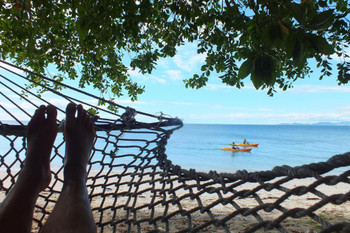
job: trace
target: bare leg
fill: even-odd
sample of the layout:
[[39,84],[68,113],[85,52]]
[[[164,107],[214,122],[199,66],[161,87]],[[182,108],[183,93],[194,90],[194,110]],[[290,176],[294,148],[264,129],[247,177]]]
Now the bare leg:
[[[23,168],[20,173],[17,182],[5,199],[0,208],[0,232],[13,233],[31,232],[31,228],[35,203],[40,191],[44,190],[49,184],[51,179],[50,166],[50,155],[57,133],[57,129],[56,120],[57,112],[56,108],[50,105],[47,107],[42,104],[36,111],[32,119],[28,124],[27,133],[27,139],[28,145],[25,163]],[[44,116],[46,112],[47,117]]]
[[[47,222],[42,229],[42,233],[56,233],[60,232],[69,233],[85,233],[96,232],[96,226],[93,217],[87,192],[86,183],[87,174],[86,169],[93,142],[95,135],[95,131],[94,126],[86,112],[80,104],[77,108],[75,104],[70,103],[67,107],[66,112],[65,130],[64,131],[66,143],[66,149],[64,173],[64,184],[59,198],[53,211],[49,217]],[[78,112],[77,116],[75,118],[76,108]]]

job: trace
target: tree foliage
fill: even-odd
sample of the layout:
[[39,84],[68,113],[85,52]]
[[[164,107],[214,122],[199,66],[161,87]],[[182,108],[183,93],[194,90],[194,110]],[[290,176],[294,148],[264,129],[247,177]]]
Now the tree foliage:
[[[48,65],[53,64],[59,72],[53,77],[60,82],[67,75],[70,79],[78,79],[81,87],[89,84],[100,90],[102,94],[111,93],[119,97],[125,89],[133,100],[143,91],[143,87],[132,81],[128,74],[128,68],[138,68],[143,73],[151,73],[160,58],[175,56],[177,48],[185,43],[196,42],[198,48],[197,52],[205,54],[206,58],[200,73],[183,81],[186,87],[199,88],[205,86],[212,72],[217,72],[223,83],[240,88],[245,78],[249,77],[256,88],[266,89],[271,96],[277,87],[286,90],[296,79],[303,78],[311,72],[308,59],[315,58],[322,72],[321,78],[331,75],[331,59],[336,56],[339,84],[346,84],[350,80],[348,55],[349,51],[349,4],[347,0],[304,0],[300,1],[280,0],[210,0],[206,1],[164,0],[69,0],[65,1],[27,0],[0,0],[0,55],[2,59],[12,59],[18,64],[27,66],[36,72],[44,74]],[[124,64],[123,56],[131,56],[131,64]]]

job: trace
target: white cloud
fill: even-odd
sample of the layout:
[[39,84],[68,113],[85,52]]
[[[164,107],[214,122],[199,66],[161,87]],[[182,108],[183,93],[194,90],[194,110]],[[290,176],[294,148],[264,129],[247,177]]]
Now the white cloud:
[[206,104],[202,104],[187,102],[167,102],[169,103],[163,102],[163,104],[175,105],[184,106],[192,106],[197,105],[202,106]]
[[204,86],[203,88],[216,91],[222,89],[226,90],[229,89],[236,88],[225,84],[206,84],[205,88]]
[[197,69],[199,65],[205,61],[206,54],[196,54],[198,53],[191,51],[189,51],[187,52],[175,55],[173,60],[177,66],[177,67],[188,72],[193,72]]
[[143,105],[150,104],[153,102],[139,101],[134,101],[134,102],[130,99],[118,99],[114,101],[114,102],[118,104],[122,104],[126,105],[125,104],[129,105],[133,104],[134,105]]
[[129,74],[132,78],[137,77],[143,76],[139,69],[138,68],[134,69],[130,67],[129,66],[128,71]]
[[[348,85],[344,85],[340,86],[336,85],[332,86],[312,85],[295,85],[294,88],[286,89],[288,90],[284,91],[277,89],[277,94],[279,93],[294,94],[302,94],[323,93],[329,93],[333,92],[342,93],[349,93],[350,91],[350,86]],[[214,91],[223,90],[253,90],[256,92],[263,92],[267,90],[256,90],[252,84],[248,84],[241,88],[242,89],[235,88],[237,87],[227,85],[222,83],[223,84],[208,84],[204,87],[203,88]]]
[[9,95],[15,96],[18,97],[18,95],[13,92],[21,93],[22,91],[22,89],[16,87],[11,90],[6,87],[2,87],[1,89],[0,87],[0,91],[3,92],[10,93],[14,93],[12,94],[7,94],[5,95],[9,97]]
[[[24,72],[20,69],[14,67],[1,62],[0,65],[1,66],[0,69],[4,71],[9,72],[11,71],[17,74],[18,74],[22,75],[26,73]],[[10,63],[12,62],[6,61]]]
[[156,83],[160,83],[164,84],[167,83],[167,80],[166,80],[162,78],[160,78],[154,75],[150,75],[148,76],[147,76],[146,80],[149,80]]
[[241,113],[219,114],[190,114],[184,117],[187,120],[191,122],[206,122],[210,123],[214,122],[229,123],[235,123],[240,124],[244,123],[259,124],[268,124],[291,123],[306,123],[329,122],[333,122],[350,121],[350,116],[346,114],[338,113],[324,113],[312,112],[308,113],[296,112],[291,113]]
[[[266,90],[258,90],[250,83],[244,84],[244,86],[240,88],[240,89],[234,86],[232,86],[222,83],[217,84],[207,83],[205,87],[202,88],[214,91],[218,91],[228,90],[226,91],[233,90],[252,90],[256,92],[266,92]],[[215,78],[217,77],[212,77]]]
[[134,69],[129,68],[128,73],[130,74],[131,78],[135,79],[140,83],[146,83],[150,81],[154,83],[160,83],[165,84],[167,81],[164,79],[158,77],[154,75],[144,74],[141,73],[139,69],[132,70]]
[[295,87],[291,89],[287,90],[287,92],[295,93],[299,94],[316,93],[335,92],[350,92],[350,87],[345,85],[341,86],[329,86],[311,85],[295,85]]
[[129,99],[119,99],[115,101],[117,104],[134,105],[154,105],[158,106],[160,105],[164,105],[171,106],[169,105],[187,106],[192,106],[197,105],[202,106],[206,104],[202,104],[187,102],[176,102],[156,101],[135,101],[133,102]]
[[[340,57],[335,53],[330,56],[330,57],[338,62],[343,62],[344,60],[348,60],[347,59],[343,57]],[[344,48],[345,55],[346,54],[348,54],[349,56],[350,52],[350,48],[348,47],[346,48]]]
[[169,68],[170,63],[169,65],[169,59],[170,59],[172,58],[167,58],[165,59],[161,59],[157,61],[157,66],[161,66],[163,68]]
[[13,104],[4,102],[0,102],[0,105],[4,108],[8,110],[12,109],[16,109],[17,107],[14,105]]
[[172,80],[182,80],[184,79],[181,71],[179,70],[167,70],[165,71],[168,77]]
[[335,109],[337,109],[337,110],[350,113],[350,106],[336,106]]
[[248,108],[236,107],[229,107],[221,105],[216,105],[201,103],[191,102],[187,102],[167,101],[137,101],[133,102],[129,99],[119,99],[115,101],[118,104],[122,104],[130,106],[135,105],[143,105],[141,106],[149,105],[158,106],[158,108],[161,108],[161,106],[175,106],[173,105],[186,107],[187,106],[199,107],[207,109],[210,108],[220,109],[225,108],[226,110],[229,109],[235,111],[241,110],[245,110]]
[[279,109],[277,110],[278,109],[268,108],[258,108],[255,110],[263,112],[272,112],[281,111]]

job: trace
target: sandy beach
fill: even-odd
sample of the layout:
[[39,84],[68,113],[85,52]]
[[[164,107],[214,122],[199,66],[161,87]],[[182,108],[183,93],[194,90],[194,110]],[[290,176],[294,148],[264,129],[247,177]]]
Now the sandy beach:
[[[259,223],[259,219],[266,221],[275,221],[283,216],[283,211],[301,208],[306,210],[319,203],[328,196],[348,193],[350,189],[350,183],[340,182],[334,185],[315,185],[314,190],[304,191],[311,184],[315,184],[316,180],[311,178],[301,179],[294,179],[268,191],[264,189],[257,183],[239,183],[227,184],[226,189],[210,180],[201,182],[202,190],[195,181],[185,180],[177,181],[175,176],[152,175],[151,173],[139,173],[135,172],[128,175],[112,174],[107,178],[101,173],[90,173],[95,179],[88,179],[89,191],[92,198],[92,207],[95,220],[103,227],[103,232],[113,232],[113,227],[118,232],[127,232],[129,228],[131,232],[149,232],[156,230],[163,233],[167,230],[174,232],[185,230],[190,226],[200,232],[226,232],[222,224],[215,227],[213,223],[222,220],[231,232],[243,232]],[[333,224],[343,222],[350,222],[350,201],[339,204],[326,204],[316,209],[313,213]],[[62,184],[53,177],[51,184],[52,190],[48,189],[42,192],[37,202],[38,206],[45,207],[47,213],[43,214],[40,208],[35,209],[34,219],[46,219],[54,206],[54,202],[58,197]],[[281,221],[281,225],[291,232],[318,232],[321,228],[320,224],[308,217],[287,218]],[[239,194],[255,189],[257,194],[244,197]],[[7,179],[3,182],[3,187],[9,187],[11,180]],[[256,209],[263,205],[267,206],[271,203],[272,209]],[[0,200],[4,200],[5,192],[0,190]],[[286,194],[286,190],[294,190],[294,195]],[[38,227],[35,222],[33,232],[38,232]],[[2,179],[7,175],[3,170],[0,174]],[[265,184],[273,184],[280,179],[276,179]],[[262,228],[255,232],[264,232],[264,228]],[[270,230],[267,232],[279,232],[276,230]],[[61,173],[57,177],[61,178]]]

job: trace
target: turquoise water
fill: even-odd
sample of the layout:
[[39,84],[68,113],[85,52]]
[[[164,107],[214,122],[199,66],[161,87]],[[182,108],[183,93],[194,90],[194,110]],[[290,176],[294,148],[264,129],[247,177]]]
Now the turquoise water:
[[[174,132],[171,136],[166,147],[166,154],[173,163],[187,169],[193,168],[199,171],[206,171],[215,170],[219,172],[234,172],[238,170],[256,171],[269,170],[276,166],[286,165],[293,166],[325,161],[334,155],[350,152],[350,126],[323,126],[301,125],[218,125],[188,124]],[[118,146],[124,145],[124,148],[119,147],[115,155],[129,155],[115,158],[99,153],[94,154],[94,162],[103,160],[105,164],[113,160],[113,163],[122,164],[140,163],[131,155],[148,156],[146,152],[141,153],[140,147],[145,146],[146,141],[140,141],[138,147],[128,145],[135,145],[134,138],[149,140],[154,137],[146,131],[144,135],[141,131],[129,134],[123,134],[119,139]],[[16,157],[24,159],[25,150],[17,150],[9,147],[10,138],[15,148],[20,148],[23,143],[23,137],[16,138],[12,137],[0,137],[0,157],[6,164],[11,165]],[[250,143],[259,143],[259,147],[254,147],[251,152],[240,152],[222,151],[221,148],[226,147],[233,141],[237,143],[242,142],[245,137]],[[106,140],[100,139],[95,145],[99,150],[109,152],[115,149],[112,143],[106,144]],[[62,163],[62,158],[56,156],[51,163],[52,167],[60,167]],[[64,145],[58,148],[59,154],[64,155]],[[62,142],[62,134],[58,134],[56,143]],[[336,173],[350,169],[346,167],[331,172]],[[100,169],[100,162],[94,164],[94,169]],[[13,165],[12,169],[19,169],[18,164]],[[4,165],[1,170],[8,169]]]
[[[188,124],[179,130],[174,132],[168,143],[166,152],[170,160],[175,164],[177,164],[186,169],[193,168],[199,171],[203,171],[216,170],[220,172],[233,172],[244,169],[250,171],[270,170],[275,166],[285,165],[296,166],[311,163],[325,161],[334,155],[344,153],[350,151],[350,126],[327,126],[305,125],[218,125]],[[240,152],[222,151],[221,148],[226,147],[233,141],[237,143],[242,142],[244,138],[251,143],[259,143],[258,148],[253,148],[251,152]],[[340,169],[346,171],[349,167]]]

